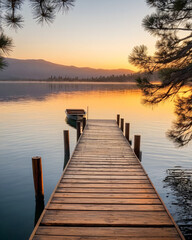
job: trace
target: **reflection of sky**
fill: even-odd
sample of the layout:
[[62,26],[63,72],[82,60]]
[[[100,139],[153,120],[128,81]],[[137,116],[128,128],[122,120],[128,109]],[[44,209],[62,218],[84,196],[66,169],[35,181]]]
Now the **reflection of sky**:
[[16,32],[6,30],[7,34],[13,37],[15,48],[9,57],[25,59],[42,59],[66,65],[71,65],[100,68],[132,68],[128,63],[127,58],[135,45],[145,44],[149,46],[149,51],[153,51],[154,39],[149,33],[144,31],[141,24],[143,18],[152,11],[146,4],[144,0],[130,1],[132,0],[123,0],[119,1],[113,0],[101,0],[97,1],[83,0],[76,0],[75,7],[63,16],[59,13],[53,25],[42,27],[36,24],[32,18],[31,11],[26,4],[23,8],[23,12],[25,20],[25,25],[23,29]]

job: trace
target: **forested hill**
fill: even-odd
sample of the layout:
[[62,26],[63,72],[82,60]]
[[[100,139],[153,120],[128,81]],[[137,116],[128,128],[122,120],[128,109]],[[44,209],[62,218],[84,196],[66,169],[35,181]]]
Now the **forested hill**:
[[125,75],[133,73],[131,70],[127,69],[117,69],[111,70],[101,69],[85,68],[81,68],[73,66],[68,66],[56,64],[43,60],[21,60],[17,59],[7,58],[6,60],[9,66],[2,71],[0,71],[0,80],[43,80],[47,79],[51,77],[56,78],[62,77],[63,78],[76,78],[76,77],[80,79],[89,78],[96,78],[101,76],[105,77],[109,76],[114,75],[114,76]]

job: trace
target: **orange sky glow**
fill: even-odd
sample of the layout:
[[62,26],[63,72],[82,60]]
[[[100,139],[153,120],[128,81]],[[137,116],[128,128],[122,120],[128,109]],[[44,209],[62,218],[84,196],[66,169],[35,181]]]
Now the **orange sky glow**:
[[128,63],[128,56],[135,46],[143,44],[147,45],[149,49],[149,53],[153,53],[156,39],[143,29],[142,24],[142,19],[153,11],[146,5],[145,0],[130,1],[124,0],[120,2],[113,0],[98,1],[78,0],[75,4],[74,8],[70,10],[66,15],[58,14],[53,24],[48,25],[44,24],[43,26],[37,24],[33,18],[30,7],[26,3],[22,11],[25,21],[24,27],[16,32],[12,30],[6,29],[6,34],[13,38],[15,47],[8,57],[22,59],[43,59],[54,63],[71,66],[111,69],[130,69],[137,72],[137,68]]

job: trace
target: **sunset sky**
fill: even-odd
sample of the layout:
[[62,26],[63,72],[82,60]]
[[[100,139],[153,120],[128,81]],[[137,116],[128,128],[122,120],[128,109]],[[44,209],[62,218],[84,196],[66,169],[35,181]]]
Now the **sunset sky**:
[[30,7],[26,3],[23,7],[23,13],[25,21],[24,28],[17,31],[6,29],[6,34],[13,38],[15,47],[8,57],[22,59],[42,59],[56,63],[66,65],[71,65],[81,67],[87,67],[111,69],[124,68],[134,70],[137,69],[128,63],[128,56],[131,52],[134,46],[144,44],[148,46],[149,52],[153,53],[156,39],[143,29],[141,25],[143,19],[146,15],[151,13],[154,9],[150,9],[146,4],[145,0],[138,0],[134,1],[130,0],[96,0],[76,0],[74,8],[64,15],[58,14],[53,24],[49,25],[44,24],[43,26],[37,24],[33,18]]

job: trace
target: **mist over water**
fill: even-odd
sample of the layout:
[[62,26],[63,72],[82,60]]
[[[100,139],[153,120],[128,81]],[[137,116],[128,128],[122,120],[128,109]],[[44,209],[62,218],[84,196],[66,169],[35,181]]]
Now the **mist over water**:
[[[76,144],[76,130],[65,122],[65,108],[82,108],[88,111],[88,118],[109,119],[116,119],[116,114],[120,114],[131,127],[131,137],[133,141],[133,134],[141,134],[142,163],[144,167],[160,195],[176,221],[179,224],[187,239],[191,239],[192,235],[191,224],[192,215],[189,211],[191,204],[191,194],[188,195],[188,199],[186,201],[186,195],[181,194],[177,188],[165,181],[167,174],[167,169],[171,169],[177,166],[181,168],[192,169],[192,162],[191,145],[178,149],[166,138],[165,134],[174,119],[174,106],[173,102],[167,102],[154,108],[145,106],[141,104],[142,95],[135,85],[127,84],[111,84],[55,83],[26,82],[18,83],[0,83],[0,189],[1,193],[0,204],[0,211],[1,215],[0,230],[2,239],[27,239],[30,235],[34,227],[35,215],[35,199],[33,183],[31,157],[38,155],[42,157],[44,185],[45,193],[45,204],[46,204],[62,173],[64,161],[63,132],[64,129],[69,129],[70,133],[70,152],[72,153]],[[186,219],[186,208],[189,214]]]

